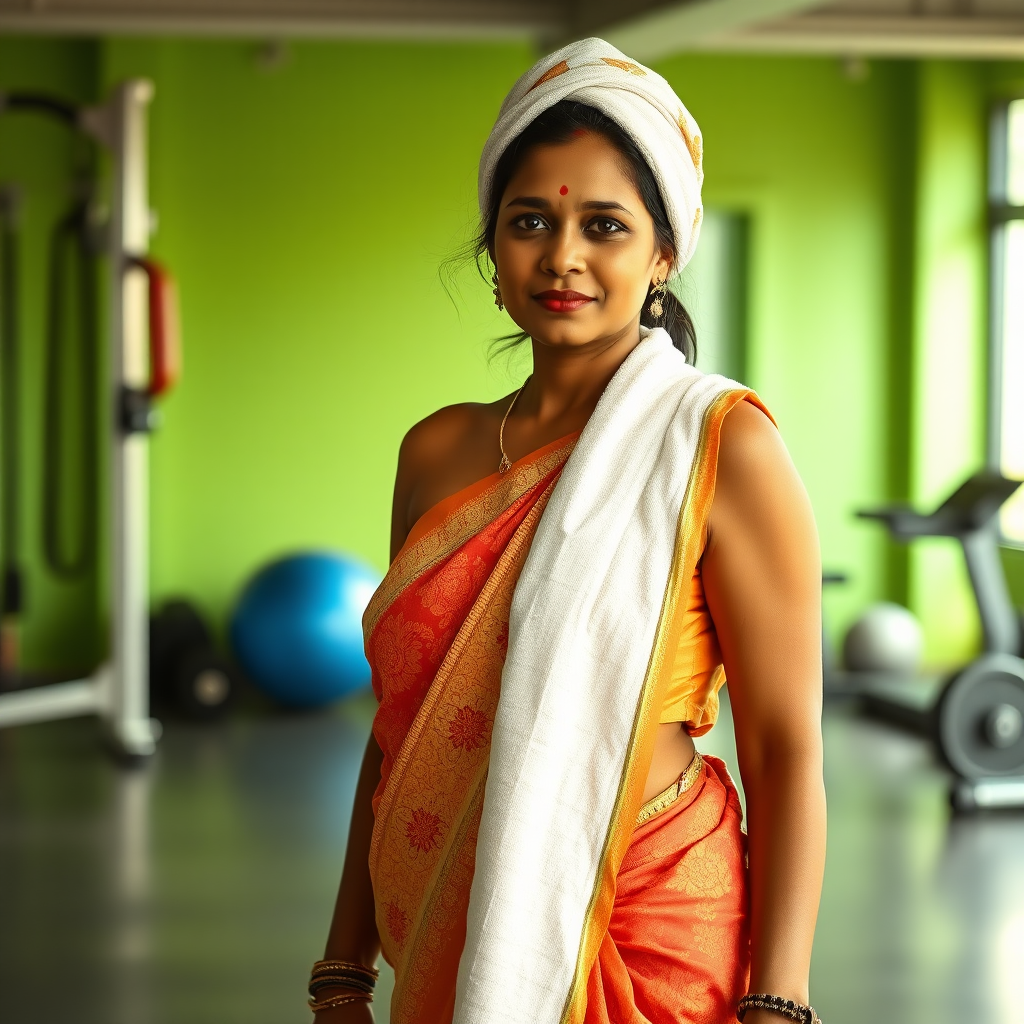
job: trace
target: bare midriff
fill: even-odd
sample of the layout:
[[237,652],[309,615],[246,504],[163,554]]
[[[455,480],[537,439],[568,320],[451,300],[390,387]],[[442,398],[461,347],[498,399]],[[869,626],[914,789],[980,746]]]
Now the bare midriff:
[[658,726],[651,763],[643,794],[643,801],[646,802],[666,789],[682,774],[693,759],[695,748],[693,740],[689,734],[684,723],[663,723]]

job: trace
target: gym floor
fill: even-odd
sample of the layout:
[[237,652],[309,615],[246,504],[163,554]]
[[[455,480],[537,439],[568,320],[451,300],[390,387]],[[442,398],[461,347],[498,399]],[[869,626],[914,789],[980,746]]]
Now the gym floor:
[[[78,1024],[253,1024],[309,1021],[303,1003],[308,966],[321,953],[339,873],[356,773],[374,707],[362,696],[320,714],[279,716],[250,711],[219,727],[169,722],[156,759],[144,769],[120,770],[98,751],[96,725],[85,719],[0,731],[0,1019],[11,1024],[74,1021]],[[1024,961],[1024,813],[951,820],[946,803],[946,781],[924,742],[859,719],[848,706],[828,705],[825,718],[827,784],[830,804],[829,860],[812,977],[813,999],[826,1024],[1024,1024],[1019,982]],[[726,716],[700,747],[731,760],[731,727]],[[383,978],[377,1020],[386,1020],[387,978]]]

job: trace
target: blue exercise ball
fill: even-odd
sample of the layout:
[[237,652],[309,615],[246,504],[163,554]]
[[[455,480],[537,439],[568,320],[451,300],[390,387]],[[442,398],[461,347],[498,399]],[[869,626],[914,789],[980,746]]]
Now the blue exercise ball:
[[284,557],[262,568],[244,588],[230,621],[230,636],[233,648],[245,673],[261,690],[283,705],[299,708],[316,707],[335,701],[370,684],[370,669],[364,655],[361,617],[382,576],[354,558],[333,552],[308,552]]

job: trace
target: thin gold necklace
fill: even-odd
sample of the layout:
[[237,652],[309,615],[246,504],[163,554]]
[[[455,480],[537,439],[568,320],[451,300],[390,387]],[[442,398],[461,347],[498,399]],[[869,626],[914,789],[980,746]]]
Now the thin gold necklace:
[[509,405],[501,422],[499,430],[499,448],[501,456],[498,468],[498,473],[505,473],[510,469],[512,464],[505,451],[503,443],[503,434],[506,422],[516,402],[532,376],[532,374],[525,379],[524,383],[516,393]]

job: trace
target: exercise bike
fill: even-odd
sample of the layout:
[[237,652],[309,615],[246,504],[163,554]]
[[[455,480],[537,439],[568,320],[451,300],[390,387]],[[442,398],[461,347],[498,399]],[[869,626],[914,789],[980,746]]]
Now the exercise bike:
[[992,470],[982,470],[967,479],[929,515],[901,506],[857,512],[858,517],[883,522],[895,540],[906,542],[925,536],[953,537],[961,543],[982,626],[983,650],[975,659],[939,682],[938,693],[917,681],[898,682],[868,679],[858,688],[866,712],[930,737],[954,774],[950,797],[955,811],[970,811],[983,808],[1024,808],[1024,623],[1012,602],[999,554],[997,512],[1024,481],[1009,479]]

